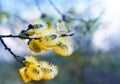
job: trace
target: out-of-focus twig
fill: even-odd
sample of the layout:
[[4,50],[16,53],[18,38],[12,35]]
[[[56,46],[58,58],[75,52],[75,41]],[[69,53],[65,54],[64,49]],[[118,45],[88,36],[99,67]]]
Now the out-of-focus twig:
[[14,14],[14,16],[24,23],[27,23],[28,25],[28,21],[25,20],[18,15],[16,14]]
[[35,4],[39,11],[41,12],[41,9],[39,5],[39,0],[35,0]]
[[41,14],[41,18],[47,17],[46,16],[46,14],[42,12],[41,8],[39,4],[39,0],[35,0],[35,4],[38,10]]
[[53,2],[52,0],[48,0],[49,2],[54,8],[60,15],[63,15],[61,12],[56,6]]
[[[91,19],[87,21],[84,20],[84,24],[85,23],[88,30],[88,32],[86,34],[90,31],[92,31],[90,30],[96,28],[96,26],[98,22],[102,16],[104,12],[104,10],[102,11],[101,12],[95,19]],[[92,25],[89,24],[92,22]]]
[[61,15],[63,21],[66,21],[67,16],[60,11],[53,2],[52,0],[48,0],[49,2],[58,13],[59,14]]
[[75,17],[71,16],[68,14],[67,13],[65,14],[60,11],[55,4],[55,2],[54,4],[52,0],[48,0],[49,2],[53,7],[62,17],[63,21],[67,20],[66,19],[66,18],[70,18],[72,20],[80,20],[78,21],[84,22],[83,17],[89,13],[86,12],[90,11],[90,8],[92,8],[99,4],[99,2],[93,4],[87,7],[80,15],[80,17]]

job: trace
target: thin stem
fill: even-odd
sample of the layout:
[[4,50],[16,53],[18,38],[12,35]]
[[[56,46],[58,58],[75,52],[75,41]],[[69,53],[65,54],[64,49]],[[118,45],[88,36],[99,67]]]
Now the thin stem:
[[63,21],[65,21],[67,17],[68,18],[69,18],[73,20],[79,20],[75,18],[73,18],[71,17],[62,13],[61,12],[52,1],[53,0],[48,0],[49,2],[53,7],[62,17]]
[[37,0],[35,0],[35,4],[39,11],[40,13],[41,11],[41,9],[39,5],[39,1]]
[[[20,35],[13,35],[9,34],[11,35],[0,35],[0,38],[22,38],[31,40],[32,39],[37,39],[35,40],[39,39],[40,40],[42,38],[38,37],[40,38],[34,37],[32,37]],[[74,35],[74,33],[70,33],[72,34],[63,34],[59,37],[65,37]]]
[[21,17],[17,14],[14,14],[14,16],[20,20],[21,20],[21,22],[28,24],[28,21],[27,21]]
[[24,63],[22,61],[25,59],[23,58],[22,58],[14,54],[10,48],[5,44],[4,40],[0,37],[0,40],[3,45],[6,51],[7,49],[13,56],[16,60],[22,64]]
[[61,12],[52,1],[53,0],[48,0],[49,2],[54,8],[60,15],[63,15]]
[[66,34],[59,35],[61,36],[59,37],[65,37],[72,36],[76,33],[73,32],[72,33]]
[[45,18],[46,16],[46,14],[42,12],[41,8],[39,4],[39,0],[35,0],[35,4],[38,10],[41,14],[41,18]]
[[33,39],[41,39],[39,38],[32,37],[20,35],[13,35],[9,34],[11,35],[0,35],[0,38],[19,38],[30,39],[30,40]]

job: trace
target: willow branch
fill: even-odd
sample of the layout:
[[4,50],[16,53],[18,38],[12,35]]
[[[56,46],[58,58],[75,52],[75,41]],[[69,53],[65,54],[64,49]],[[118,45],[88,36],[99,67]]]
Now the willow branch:
[[9,34],[11,35],[0,35],[0,38],[20,38],[32,40],[30,39],[41,39],[39,38],[32,37],[20,35],[13,35]]
[[39,11],[40,13],[41,11],[41,9],[39,5],[39,0],[35,0],[35,4]]
[[[38,37],[33,37],[20,35],[15,35],[9,34],[11,35],[0,35],[0,38],[20,38],[32,40],[30,39],[35,39],[38,40],[36,39],[40,40],[42,38]],[[74,33],[69,33],[71,34],[63,34],[59,37],[65,37],[74,35]]]
[[15,59],[19,62],[23,64],[23,62],[21,62],[25,59],[23,58],[22,58],[14,54],[10,48],[5,44],[4,40],[0,37],[0,40],[3,45],[5,49],[6,50],[10,51],[8,52],[12,54]]
[[60,37],[65,37],[72,36],[76,33],[75,32],[71,32],[73,33],[65,34],[60,35]]
[[57,12],[61,15],[63,15],[61,12],[52,1],[53,0],[48,0],[49,2]]
[[35,0],[35,4],[38,10],[41,14],[41,18],[47,17],[46,16],[46,14],[42,12],[44,11],[41,10],[41,8],[39,4],[39,0]]
[[56,6],[53,2],[52,0],[48,0],[51,5],[62,17],[63,21],[64,21],[67,19],[65,18],[69,18],[73,20],[82,20],[80,19],[74,18],[62,13]]

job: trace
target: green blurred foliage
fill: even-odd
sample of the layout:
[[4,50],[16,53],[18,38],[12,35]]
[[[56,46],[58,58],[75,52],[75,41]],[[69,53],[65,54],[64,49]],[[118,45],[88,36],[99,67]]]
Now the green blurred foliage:
[[4,12],[0,11],[0,22],[2,22],[5,18],[8,19],[10,18],[10,14],[8,12]]

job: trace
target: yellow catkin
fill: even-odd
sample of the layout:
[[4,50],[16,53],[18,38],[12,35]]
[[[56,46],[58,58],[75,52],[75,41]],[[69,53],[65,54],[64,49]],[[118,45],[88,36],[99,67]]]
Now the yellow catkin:
[[37,53],[41,52],[41,48],[39,46],[39,40],[33,40],[29,42],[29,46],[28,44],[30,50]]
[[36,66],[38,63],[38,61],[35,57],[31,56],[26,56],[25,59],[26,60],[22,62],[27,66],[25,67]]
[[58,20],[57,25],[56,23],[57,27],[57,32],[60,34],[65,34],[70,30],[68,28],[62,20]]
[[40,41],[42,45],[49,47],[55,46],[58,42],[58,37],[55,29],[53,28],[46,28],[42,30],[36,29],[34,31],[34,36],[40,38],[41,38]]
[[[21,32],[23,31],[22,29],[19,33],[19,35],[26,36],[26,35]],[[22,40],[27,40],[24,38],[19,38]]]
[[36,67],[37,66],[32,66],[34,67],[27,67],[26,69],[26,73],[28,76],[29,77],[33,80],[41,80],[41,79],[43,75],[43,73],[41,69]]
[[31,29],[27,31],[27,33],[30,37],[31,36],[35,34],[34,30]]
[[22,78],[25,82],[28,82],[32,80],[38,81],[42,79],[47,80],[54,79],[54,77],[56,77],[58,73],[58,67],[57,66],[50,63],[46,61],[38,60],[36,57],[32,56],[26,56],[24,62],[23,62],[25,65],[26,66],[20,69],[19,68],[19,72]]
[[51,47],[52,47],[58,44],[58,40],[57,36],[53,36],[55,35],[51,36],[53,35],[49,35],[45,36],[41,38],[41,42],[44,46]]
[[39,34],[48,28],[32,28],[34,29],[30,29],[27,31],[28,35],[33,36],[33,35],[38,36],[42,36]]
[[59,40],[59,44],[58,45],[54,47],[54,51],[58,54],[62,56],[70,56],[72,54],[73,50],[73,48],[68,39],[64,37],[61,37]]
[[42,19],[37,19],[35,20],[34,20],[31,22],[32,28],[28,30],[28,33],[30,33],[34,32],[33,36],[34,35],[36,35],[41,32],[45,29],[49,27],[48,26],[46,22]]
[[26,83],[32,80],[31,79],[31,78],[28,77],[25,72],[26,68],[24,67],[20,69],[19,68],[19,72],[21,76],[25,83],[26,81]]
[[47,47],[40,42],[40,40],[33,40],[29,42],[29,47],[33,52],[38,53],[42,51],[40,50],[46,50],[46,51],[50,49],[50,47]]
[[46,46],[51,47],[56,46],[54,45],[58,44],[58,37],[55,29],[53,28],[48,28],[50,29],[46,29],[39,33],[39,34],[42,38],[41,39],[41,43],[42,43]]
[[40,36],[44,36],[49,35],[56,34],[56,29],[54,28],[46,28],[40,31],[37,31],[36,29],[36,33],[39,37],[40,34]]
[[43,76],[42,79],[47,80],[54,79],[54,77],[56,77],[58,73],[58,67],[48,62],[44,61],[40,61],[39,63],[40,67],[43,72]]

